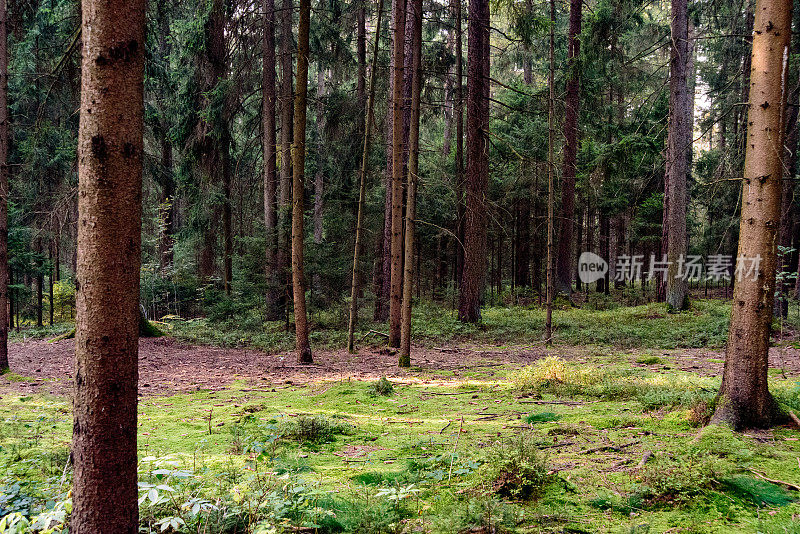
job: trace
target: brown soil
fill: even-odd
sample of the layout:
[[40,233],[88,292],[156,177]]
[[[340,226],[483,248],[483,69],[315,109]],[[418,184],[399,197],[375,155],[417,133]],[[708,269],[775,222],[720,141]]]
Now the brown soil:
[[[314,365],[297,365],[294,353],[269,354],[251,349],[210,347],[189,345],[170,338],[141,338],[140,343],[140,394],[148,396],[167,395],[204,389],[222,389],[239,380],[245,387],[266,387],[281,384],[299,384],[331,380],[375,380],[383,376],[397,381],[432,384],[490,380],[500,368],[522,367],[548,355],[589,363],[596,357],[619,352],[612,349],[559,346],[547,350],[541,346],[462,346],[439,348],[414,347],[411,370],[398,368],[396,355],[384,349],[364,348],[355,356],[343,350],[314,352]],[[35,341],[9,344],[9,356],[12,375],[0,376],[0,393],[49,393],[59,395],[69,394],[73,374],[74,340],[64,340],[59,342]],[[647,351],[647,355],[659,355],[664,363],[649,365],[635,363],[643,352],[631,351],[623,353],[634,367],[647,367],[657,372],[667,372],[678,369],[706,376],[718,376],[722,372],[723,351],[704,349],[683,349],[671,351]],[[784,370],[788,377],[800,375],[800,351],[794,347],[771,348],[770,367]]]

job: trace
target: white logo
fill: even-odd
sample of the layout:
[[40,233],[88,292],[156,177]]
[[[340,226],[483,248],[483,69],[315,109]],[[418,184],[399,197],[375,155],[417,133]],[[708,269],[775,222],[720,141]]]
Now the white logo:
[[591,252],[584,252],[579,256],[578,270],[579,277],[582,282],[586,284],[595,282],[603,278],[608,270],[608,263],[601,257]]

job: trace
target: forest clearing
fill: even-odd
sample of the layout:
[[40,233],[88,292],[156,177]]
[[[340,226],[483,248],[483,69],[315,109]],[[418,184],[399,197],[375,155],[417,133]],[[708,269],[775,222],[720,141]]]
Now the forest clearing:
[[[291,350],[273,353],[245,346],[241,338],[228,347],[199,345],[198,327],[172,326],[173,337],[141,338],[138,439],[141,524],[154,532],[172,523],[179,532],[272,532],[276,523],[290,532],[793,532],[799,527],[800,504],[795,502],[800,478],[800,431],[793,425],[736,434],[723,427],[704,427],[719,387],[728,301],[699,299],[689,312],[668,315],[661,304],[609,310],[563,309],[555,313],[556,325],[585,322],[616,325],[617,337],[598,344],[575,344],[571,334],[547,348],[541,343],[515,344],[514,324],[538,323],[539,310],[487,308],[485,330],[461,333],[456,343],[444,327],[457,327],[458,320],[440,321],[439,331],[420,332],[412,368],[397,368],[395,354],[379,343],[368,343],[353,355],[342,349],[316,351],[313,366],[297,366]],[[66,499],[65,467],[68,462],[73,341],[15,340],[9,347],[14,374],[0,376],[0,458],[9,466],[1,505],[6,511],[28,509],[34,517],[48,499]],[[793,309],[770,353],[770,390],[782,403],[800,413],[800,346],[794,336],[800,321]]]
[[800,0],[0,0],[0,534],[269,534],[800,533]]

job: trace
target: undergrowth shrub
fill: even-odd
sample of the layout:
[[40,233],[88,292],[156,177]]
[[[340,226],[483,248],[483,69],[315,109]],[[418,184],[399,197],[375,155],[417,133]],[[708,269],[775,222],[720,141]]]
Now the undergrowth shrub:
[[544,454],[538,448],[537,443],[530,434],[521,434],[489,449],[483,467],[483,479],[494,494],[504,498],[523,501],[534,500],[542,496],[546,487],[552,480]]
[[370,394],[377,396],[391,396],[394,392],[394,387],[391,381],[389,381],[386,377],[382,377],[374,383],[372,383],[369,389]]
[[332,420],[322,415],[305,416],[305,415],[280,422],[278,429],[279,433],[284,439],[295,440],[301,442],[322,443],[332,441],[336,435],[346,434],[350,434],[354,431],[354,427],[350,424],[343,421]]

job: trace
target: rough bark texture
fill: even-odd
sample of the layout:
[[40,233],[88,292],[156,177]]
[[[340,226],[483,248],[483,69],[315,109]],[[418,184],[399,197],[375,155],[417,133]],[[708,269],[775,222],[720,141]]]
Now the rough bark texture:
[[275,9],[274,0],[262,0],[263,16],[262,81],[262,133],[264,197],[264,217],[266,233],[266,278],[265,311],[267,320],[276,320],[280,318],[281,278],[279,274],[278,253],[277,171],[276,164],[276,100]]
[[479,322],[481,318],[480,306],[485,282],[487,226],[486,200],[488,176],[489,60],[490,55],[489,36],[489,0],[469,0],[468,50],[467,131],[466,209],[464,219],[464,254],[463,271],[459,297],[459,319],[463,322]]
[[664,195],[669,197],[669,206],[667,223],[667,259],[670,263],[666,278],[666,301],[670,309],[681,310],[688,308],[688,282],[679,270],[681,266],[680,259],[686,257],[687,251],[686,207],[687,203],[687,148],[691,142],[691,113],[687,82],[687,67],[689,55],[688,34],[687,0],[672,0],[671,25],[672,44],[670,62],[670,104],[668,142],[669,146],[666,170],[669,186]]
[[570,5],[569,40],[568,39],[567,74],[564,132],[565,141],[563,159],[560,223],[557,260],[557,291],[569,294],[572,289],[572,276],[574,272],[572,258],[575,199],[575,185],[578,142],[578,115],[580,100],[580,80],[578,64],[582,15],[582,0],[571,0]]
[[306,364],[313,362],[309,339],[309,330],[306,307],[303,250],[304,228],[304,178],[306,115],[309,55],[310,0],[300,0],[299,10],[297,64],[296,79],[296,91],[294,105],[294,130],[292,198],[292,275],[293,285],[296,349],[299,363]]
[[403,73],[405,69],[405,48],[406,0],[398,0],[394,16],[393,65],[392,74],[393,78],[392,109],[392,168],[391,191],[392,200],[391,225],[390,316],[389,346],[399,347],[402,291],[402,243],[403,167]]
[[8,355],[8,340],[9,316],[10,311],[8,286],[10,275],[8,260],[8,207],[7,203],[9,188],[8,148],[9,144],[8,115],[8,68],[7,25],[8,13],[6,0],[0,0],[0,374],[9,368]]
[[755,276],[743,276],[737,280],[734,289],[731,321],[721,388],[712,422],[726,422],[737,429],[768,426],[776,421],[777,407],[768,389],[768,351],[775,285],[776,244],[780,213],[783,143],[784,139],[787,63],[791,33],[791,16],[792,4],[790,0],[756,0],[751,79],[748,104],[747,137],[743,185],[738,261],[761,257]]
[[76,367],[73,410],[74,418],[72,451],[74,463],[73,502],[70,532],[78,534],[134,534],[138,533],[137,472],[137,412],[139,287],[141,242],[141,201],[143,130],[143,77],[145,1],[137,0],[121,3],[108,0],[86,0],[82,7],[83,56],[79,138],[78,142],[79,208],[76,286]]
[[355,351],[354,342],[354,332],[358,314],[359,270],[363,225],[365,196],[366,192],[366,177],[369,161],[370,138],[371,128],[374,112],[375,80],[377,65],[383,5],[383,0],[379,0],[373,55],[369,81],[369,90],[364,128],[363,146],[359,174],[359,194],[354,249],[351,292],[351,299],[349,311],[348,336],[348,350],[351,354]]
[[416,197],[418,178],[419,142],[420,112],[422,28],[422,0],[412,0],[411,8],[413,17],[411,77],[412,76],[410,129],[409,142],[408,184],[406,215],[405,238],[405,252],[402,303],[401,332],[400,354],[398,363],[400,367],[410,367],[411,325],[411,318],[415,270],[414,265],[415,235]]

